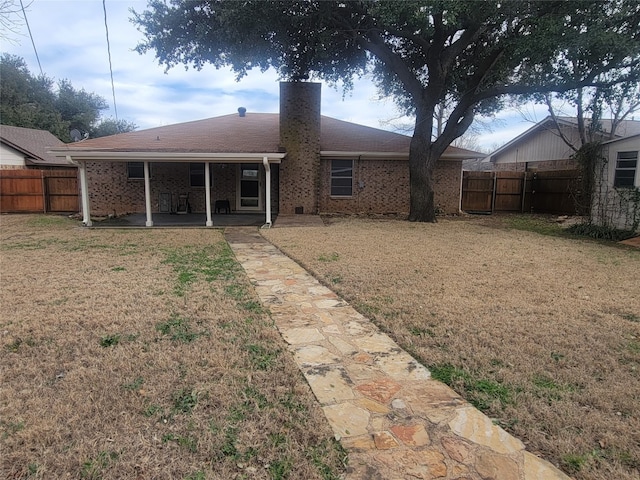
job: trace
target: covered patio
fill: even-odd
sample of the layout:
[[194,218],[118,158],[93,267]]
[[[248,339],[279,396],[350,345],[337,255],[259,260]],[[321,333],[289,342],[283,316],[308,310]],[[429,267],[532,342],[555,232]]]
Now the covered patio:
[[[153,215],[153,227],[166,228],[176,227],[185,228],[189,227],[200,228],[206,225],[207,215],[202,213],[175,214],[157,213]],[[263,226],[265,223],[265,213],[232,213],[230,214],[212,214],[212,227],[245,226]],[[103,220],[93,219],[91,227],[96,228],[132,228],[147,227],[147,214],[136,213],[116,217],[108,218]],[[271,221],[275,221],[278,216],[274,214]]]
[[[99,161],[103,164],[118,164],[128,167],[122,170],[126,172],[129,165],[137,163],[142,167],[139,187],[143,190],[145,214],[117,216],[109,221],[139,226],[141,215],[144,219],[143,226],[182,226],[197,225],[211,227],[218,225],[251,225],[258,224],[268,228],[273,222],[271,167],[280,163],[285,153],[248,153],[238,154],[153,152],[98,152],[86,151],[75,155],[66,155],[67,160],[78,165],[79,171],[81,199],[84,225],[89,227],[93,225],[87,163]],[[157,194],[152,195],[152,188],[163,184],[163,180],[152,176],[151,165],[190,165],[195,163],[203,165],[201,191],[204,195],[203,212],[192,213],[190,207],[181,212],[163,213],[156,203]],[[218,214],[218,201],[214,202],[213,175],[213,165],[239,167],[240,172],[253,173],[251,182],[240,179],[237,202],[226,200],[225,214]],[[242,183],[256,183],[252,190],[254,198],[242,198]],[[118,180],[114,180],[112,185],[118,185]],[[131,181],[130,177],[119,181]],[[165,179],[171,181],[171,175]],[[244,201],[251,202],[245,205]]]

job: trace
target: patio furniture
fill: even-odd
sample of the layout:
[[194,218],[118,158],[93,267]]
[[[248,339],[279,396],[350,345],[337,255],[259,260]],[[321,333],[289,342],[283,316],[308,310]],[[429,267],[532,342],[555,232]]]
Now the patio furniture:
[[230,203],[228,199],[224,199],[226,200],[216,200],[214,204],[214,213],[222,213],[223,211],[228,214],[230,213]]
[[189,194],[187,193],[185,194],[179,194],[178,196],[178,200],[176,208],[176,213],[179,214],[186,214],[191,212],[191,209],[189,201]]

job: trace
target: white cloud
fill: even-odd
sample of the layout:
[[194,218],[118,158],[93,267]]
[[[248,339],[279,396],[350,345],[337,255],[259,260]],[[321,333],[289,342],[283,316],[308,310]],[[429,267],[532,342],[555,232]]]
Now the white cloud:
[[[177,65],[165,74],[165,67],[160,65],[151,53],[141,55],[133,50],[144,37],[130,21],[130,7],[141,13],[146,7],[146,1],[107,0],[106,4],[112,65],[118,114],[119,118],[133,122],[141,129],[217,116],[236,112],[238,107],[243,106],[251,112],[278,112],[279,86],[275,71],[252,72],[238,83],[230,69],[218,70],[207,64],[201,71]],[[98,94],[106,99],[110,106],[105,116],[115,117],[102,0],[34,0],[27,9],[27,16],[44,73],[55,80],[68,79],[74,87]],[[397,109],[391,100],[377,101],[377,92],[371,81],[367,78],[355,81],[354,89],[343,97],[343,91],[323,86],[322,111],[325,115],[360,124],[393,130],[395,125],[412,122],[408,117],[389,125],[389,121],[399,116]],[[510,116],[500,114],[496,118],[507,118],[508,127],[498,127],[494,132],[481,135],[481,144],[488,147],[500,143],[504,143],[528,128],[515,120],[511,111]],[[39,72],[37,61],[24,25],[24,34],[19,43],[1,45],[3,51],[23,57],[33,74]]]

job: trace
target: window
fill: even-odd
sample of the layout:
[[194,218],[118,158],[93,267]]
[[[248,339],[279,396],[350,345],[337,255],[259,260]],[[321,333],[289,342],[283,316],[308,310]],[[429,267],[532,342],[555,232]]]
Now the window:
[[614,187],[632,188],[634,185],[637,167],[638,153],[637,151],[630,151],[628,152],[618,152],[614,180]]
[[[189,163],[190,171],[190,187],[205,187],[205,163]],[[209,175],[210,179],[210,186],[213,186],[213,170],[210,165]]]
[[331,196],[348,197],[352,196],[353,190],[353,160],[331,160],[330,192]]
[[127,171],[128,179],[144,179],[144,162],[127,162]]

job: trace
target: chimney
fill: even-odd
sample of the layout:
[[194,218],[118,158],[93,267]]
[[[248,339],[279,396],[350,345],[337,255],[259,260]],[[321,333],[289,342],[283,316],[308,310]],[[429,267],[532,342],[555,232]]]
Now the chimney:
[[239,117],[245,117],[246,115],[246,111],[247,111],[245,107],[239,107],[237,110],[239,114]]
[[308,214],[317,214],[319,210],[321,110],[321,84],[301,81],[280,82],[280,143],[287,153],[280,166],[279,212],[283,214],[303,213]]

